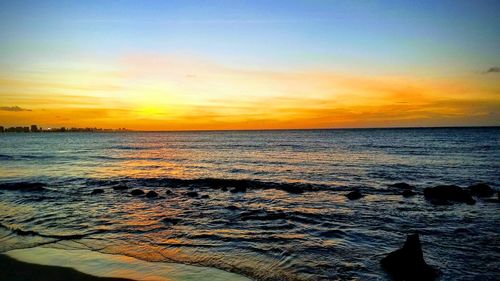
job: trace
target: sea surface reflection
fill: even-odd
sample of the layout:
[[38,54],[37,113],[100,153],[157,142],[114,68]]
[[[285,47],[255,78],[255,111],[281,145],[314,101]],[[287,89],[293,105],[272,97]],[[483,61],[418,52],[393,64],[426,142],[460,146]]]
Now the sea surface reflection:
[[[2,251],[39,245],[55,248],[92,250],[104,253],[118,253],[150,261],[172,261],[210,266],[243,274],[257,280],[384,280],[388,278],[379,265],[379,260],[386,253],[400,246],[407,232],[421,232],[427,261],[443,270],[442,280],[495,280],[499,274],[499,206],[482,199],[474,205],[435,206],[426,202],[421,194],[423,188],[439,184],[469,185],[476,182],[485,182],[499,190],[500,128],[443,128],[439,129],[412,129],[212,132],[0,134],[0,183],[38,182],[45,184],[42,191],[22,191],[0,190],[0,247]],[[416,186],[417,196],[405,198],[387,185],[403,181]],[[159,193],[158,199],[130,195],[133,188]],[[367,196],[351,202],[344,195],[354,188],[361,190]],[[95,189],[102,189],[103,193],[90,195]]]

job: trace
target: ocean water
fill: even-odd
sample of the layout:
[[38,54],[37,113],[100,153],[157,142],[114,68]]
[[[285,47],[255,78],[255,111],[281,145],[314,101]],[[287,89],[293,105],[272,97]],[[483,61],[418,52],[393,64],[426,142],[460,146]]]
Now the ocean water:
[[[0,251],[39,246],[68,249],[82,249],[108,253],[119,253],[147,261],[164,261],[209,266],[245,275],[255,280],[389,280],[389,276],[380,268],[379,261],[387,253],[400,247],[408,233],[420,232],[426,261],[441,271],[440,280],[500,280],[500,211],[498,203],[478,198],[475,205],[456,204],[447,206],[433,206],[422,197],[423,188],[443,184],[455,184],[463,187],[483,181],[498,191],[500,187],[500,128],[492,128],[375,129],[341,130],[186,132],[167,132],[0,134],[0,183],[42,183],[44,188],[28,191],[0,189]],[[401,196],[401,191],[387,186],[399,181],[415,185],[417,196],[406,198]],[[156,191],[161,197],[153,199],[129,194],[135,188]],[[349,201],[344,194],[358,188],[365,196],[359,200]],[[246,192],[231,192],[233,187],[247,187]],[[200,195],[193,198],[185,194],[194,190]],[[94,189],[104,189],[102,194],[90,195]],[[113,190],[117,186],[127,186],[128,190]]]

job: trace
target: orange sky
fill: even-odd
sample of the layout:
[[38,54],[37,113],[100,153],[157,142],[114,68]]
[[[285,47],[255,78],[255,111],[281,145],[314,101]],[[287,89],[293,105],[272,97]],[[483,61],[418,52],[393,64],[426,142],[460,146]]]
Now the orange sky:
[[[361,75],[323,71],[303,70],[281,72],[277,71],[234,69],[203,60],[158,56],[127,56],[106,64],[96,61],[92,65],[86,58],[86,64],[71,68],[58,68],[27,72],[0,75],[0,90],[1,100],[0,121],[4,126],[37,124],[43,126],[125,128],[137,130],[258,129],[287,128],[313,128],[483,125],[499,125],[500,85],[497,74],[472,73],[466,76],[431,78]],[[13,105],[27,110],[14,110]]]
[[418,5],[410,1],[311,1],[307,0],[245,1],[222,0],[214,1],[106,1],[0,1],[0,126],[91,127],[149,130],[264,129],[422,126],[477,126],[500,125],[499,4],[486,1],[419,1]]

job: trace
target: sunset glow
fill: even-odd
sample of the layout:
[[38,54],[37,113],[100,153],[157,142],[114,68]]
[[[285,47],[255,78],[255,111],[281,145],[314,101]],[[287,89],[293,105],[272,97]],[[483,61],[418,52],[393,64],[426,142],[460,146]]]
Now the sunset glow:
[[[140,2],[126,1],[119,6],[108,3],[98,9],[99,2],[82,5],[45,2],[29,5],[21,1],[1,4],[2,15],[0,31],[0,124],[6,126],[37,124],[43,126],[125,128],[141,130],[248,129],[489,125],[500,125],[500,77],[498,71],[487,70],[500,64],[498,53],[500,39],[498,32],[499,22],[494,12],[481,7],[467,7],[473,3],[452,2],[455,9],[439,8],[425,12],[425,6],[376,4],[359,7],[353,2],[290,2],[256,5],[232,2],[206,6],[183,2],[151,2],[147,9],[136,10]],[[380,31],[370,24],[377,20],[385,29]],[[361,19],[370,11],[381,13]],[[351,18],[341,17],[344,11],[350,11]],[[481,22],[471,22],[478,17],[483,18]]]

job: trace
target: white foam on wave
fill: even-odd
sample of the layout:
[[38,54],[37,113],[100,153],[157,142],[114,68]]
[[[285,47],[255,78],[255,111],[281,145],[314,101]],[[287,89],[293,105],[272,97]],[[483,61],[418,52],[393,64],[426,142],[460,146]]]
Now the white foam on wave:
[[10,250],[4,254],[23,262],[52,266],[69,267],[84,273],[96,276],[106,277],[127,278],[136,280],[159,281],[189,281],[193,280],[250,281],[251,279],[240,275],[213,268],[174,263],[156,262],[149,262],[136,259],[128,256],[107,254],[86,250],[67,250],[38,247],[33,248]]

